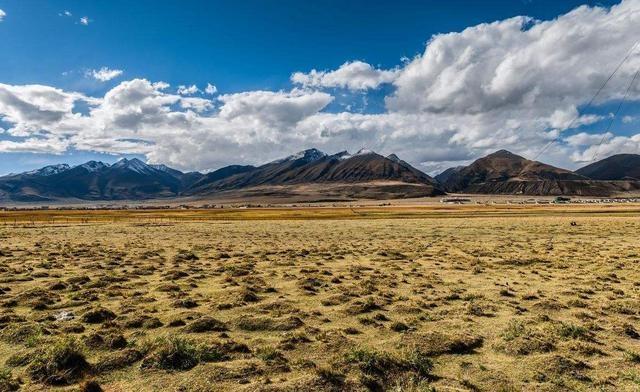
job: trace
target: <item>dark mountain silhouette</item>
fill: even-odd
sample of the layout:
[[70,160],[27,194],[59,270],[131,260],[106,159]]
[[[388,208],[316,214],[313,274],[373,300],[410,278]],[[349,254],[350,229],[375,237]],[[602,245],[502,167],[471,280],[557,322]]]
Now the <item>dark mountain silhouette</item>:
[[588,165],[576,171],[576,173],[595,180],[640,180],[640,155],[636,154],[617,154]]
[[437,181],[441,184],[445,184],[451,177],[457,175],[457,173],[461,170],[465,168],[465,166],[459,166],[455,167],[452,167],[447,169],[434,177],[436,181]]
[[198,188],[221,180],[230,177],[234,175],[248,172],[255,169],[255,167],[250,165],[245,166],[241,165],[231,165],[216,170],[203,175],[196,181],[187,188]]

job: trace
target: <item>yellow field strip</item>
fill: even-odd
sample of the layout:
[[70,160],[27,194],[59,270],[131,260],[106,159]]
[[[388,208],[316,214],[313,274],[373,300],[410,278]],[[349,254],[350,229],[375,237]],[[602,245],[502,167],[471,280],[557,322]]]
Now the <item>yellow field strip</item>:
[[238,208],[195,210],[35,210],[0,211],[0,225],[32,223],[46,224],[131,221],[136,222],[206,221],[211,220],[295,220],[320,219],[391,219],[424,218],[430,219],[443,218],[501,217],[602,215],[607,216],[640,216],[640,205],[572,205],[550,206],[516,206],[512,205],[492,206],[406,206],[380,207],[360,207],[356,208],[342,207],[278,208]]

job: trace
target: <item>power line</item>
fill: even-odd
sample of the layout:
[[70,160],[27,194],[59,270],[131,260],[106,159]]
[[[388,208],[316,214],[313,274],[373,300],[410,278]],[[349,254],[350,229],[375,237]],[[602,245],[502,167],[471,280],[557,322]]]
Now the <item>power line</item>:
[[601,146],[605,140],[609,131],[610,131],[612,125],[620,110],[625,102],[634,83],[640,72],[640,66],[632,78],[632,79],[627,89],[623,98],[620,102],[615,112],[611,118],[602,138],[598,144],[596,150],[592,159],[592,162],[596,160],[599,150]]
[[[627,53],[626,55],[614,70],[604,82],[596,92],[585,106],[585,108],[591,107],[591,106],[602,91],[605,87],[631,55],[634,52],[640,41],[636,41],[632,47]],[[536,161],[547,149],[549,147],[560,139],[561,132],[559,132],[557,137],[552,140],[543,147],[535,156],[531,161]],[[575,116],[566,129],[571,129],[575,123],[580,117],[580,112]]]

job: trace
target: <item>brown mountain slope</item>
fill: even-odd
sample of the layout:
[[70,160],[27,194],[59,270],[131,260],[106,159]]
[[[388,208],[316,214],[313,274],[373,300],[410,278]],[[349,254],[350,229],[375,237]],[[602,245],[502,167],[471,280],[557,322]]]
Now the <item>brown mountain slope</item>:
[[518,195],[547,196],[558,196],[562,195],[575,196],[584,196],[607,197],[628,192],[636,192],[640,191],[640,181],[606,181],[584,180],[533,180],[529,181],[513,180],[511,181],[491,182],[479,184],[474,184],[470,185],[463,190],[464,193],[489,194]]
[[[463,191],[467,189],[483,189],[490,193],[493,186],[500,183],[517,181],[521,182],[559,180],[565,181],[578,180],[587,180],[587,178],[569,171],[539,162],[529,160],[505,150],[500,150],[477,160],[468,166],[450,174],[444,183],[446,189],[452,191]],[[500,189],[505,188],[501,184]]]
[[250,171],[205,184],[200,183],[195,187],[186,191],[186,195],[201,194],[209,194],[224,191],[270,186],[278,186],[308,184],[360,184],[384,181],[412,184],[418,184],[422,186],[422,193],[435,195],[443,193],[436,185],[432,178],[402,161],[393,160],[372,152],[362,151],[353,155],[344,152],[333,155],[327,155],[315,149],[311,149],[296,154],[284,159],[265,164]]

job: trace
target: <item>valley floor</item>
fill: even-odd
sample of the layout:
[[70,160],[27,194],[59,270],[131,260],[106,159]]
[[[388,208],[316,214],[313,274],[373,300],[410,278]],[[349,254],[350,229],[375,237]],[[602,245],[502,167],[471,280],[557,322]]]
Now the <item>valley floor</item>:
[[633,391],[640,389],[640,206],[631,204],[611,206],[462,206],[156,211],[49,211],[0,213],[0,370],[0,390],[57,388],[71,390],[97,383],[106,391],[339,391],[343,390],[446,391],[557,391],[582,390]]

